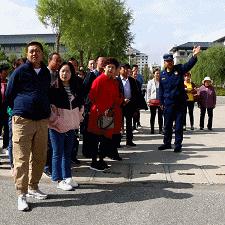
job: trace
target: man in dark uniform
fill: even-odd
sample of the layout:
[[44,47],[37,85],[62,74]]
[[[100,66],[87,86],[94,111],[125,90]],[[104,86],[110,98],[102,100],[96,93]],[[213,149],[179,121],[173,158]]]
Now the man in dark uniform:
[[160,77],[159,94],[161,107],[164,111],[164,141],[163,139],[164,144],[158,147],[158,151],[159,150],[171,149],[172,131],[173,121],[175,121],[175,143],[174,152],[182,152],[183,128],[183,119],[185,107],[186,97],[184,86],[184,74],[190,70],[194,66],[197,61],[197,55],[200,51],[200,46],[193,48],[193,55],[187,63],[183,64],[174,65],[173,56],[172,54],[166,54],[163,56],[164,62],[164,67],[165,69],[161,72]]

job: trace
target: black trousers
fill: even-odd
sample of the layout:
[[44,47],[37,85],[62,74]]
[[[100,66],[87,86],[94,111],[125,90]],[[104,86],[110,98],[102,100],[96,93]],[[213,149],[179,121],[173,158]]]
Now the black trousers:
[[194,124],[194,117],[193,113],[194,109],[194,103],[196,102],[192,101],[187,101],[186,104],[187,105],[185,109],[184,121],[183,125],[186,126],[186,122],[187,108],[188,110],[190,121],[190,125],[193,126]]
[[212,128],[213,112],[213,108],[205,108],[201,107],[200,110],[200,128],[204,128],[204,122],[206,110],[207,110],[208,117],[208,121],[207,128],[210,129]]
[[150,123],[151,131],[154,131],[155,120],[157,109],[158,111],[158,122],[160,132],[162,130],[163,122],[163,112],[160,107],[161,106],[150,106]]
[[8,122],[9,118],[8,120],[9,117],[7,113],[5,112],[4,111],[3,115],[0,127],[0,132],[2,135],[2,130],[4,130],[3,137],[3,144],[2,148],[8,148],[9,142],[9,129]]
[[89,132],[85,132],[83,135],[83,147],[82,151],[83,155],[87,158],[92,158],[92,160],[97,160],[98,155],[100,159],[102,159],[108,156],[110,157],[113,156],[113,147],[114,147],[113,143],[113,139],[107,138],[101,135],[99,135]]

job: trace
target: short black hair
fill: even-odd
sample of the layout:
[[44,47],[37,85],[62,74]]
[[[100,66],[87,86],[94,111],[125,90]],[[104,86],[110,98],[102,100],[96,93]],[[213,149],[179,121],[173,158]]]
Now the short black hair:
[[132,65],[132,68],[138,68],[138,66],[139,65],[136,64]]
[[31,46],[35,45],[39,47],[42,51],[43,53],[43,46],[40,42],[36,41],[32,41],[28,43],[26,47],[26,53],[28,51],[28,47]]
[[160,69],[158,68],[154,68],[153,70],[153,74],[155,74],[155,72],[159,71],[160,73]]
[[125,64],[121,64],[120,67],[123,67],[125,69],[131,69],[131,66],[127,63]]
[[103,63],[104,67],[110,64],[116,65],[114,66],[117,68],[118,68],[120,64],[119,63],[117,59],[112,57],[109,57],[105,58],[105,59]]
[[7,64],[2,64],[0,67],[0,73],[2,73],[2,71],[7,70],[11,67]]
[[48,57],[49,62],[51,59],[52,61],[53,56],[56,55],[60,56],[60,54],[56,52],[52,52],[54,53],[50,53]]

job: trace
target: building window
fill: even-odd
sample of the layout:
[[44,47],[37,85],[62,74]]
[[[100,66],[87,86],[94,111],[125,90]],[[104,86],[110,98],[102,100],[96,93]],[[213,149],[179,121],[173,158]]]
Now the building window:
[[180,51],[180,56],[185,56],[185,52],[184,51]]

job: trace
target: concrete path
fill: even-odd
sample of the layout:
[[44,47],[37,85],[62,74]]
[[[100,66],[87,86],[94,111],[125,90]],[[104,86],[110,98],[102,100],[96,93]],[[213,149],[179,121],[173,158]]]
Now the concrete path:
[[[213,131],[203,130],[205,131],[199,131],[199,119],[200,111],[196,106],[195,111],[195,130],[191,131],[188,122],[187,130],[184,134],[183,149],[183,153],[174,153],[172,149],[164,151],[158,151],[157,147],[162,144],[163,135],[157,134],[158,128],[156,126],[156,134],[150,134],[149,125],[149,121],[150,115],[149,111],[141,111],[141,120],[142,128],[137,131],[139,132],[134,134],[134,141],[137,145],[137,147],[128,148],[124,146],[125,142],[122,142],[123,148],[119,149],[119,152],[124,161],[119,162],[106,159],[111,166],[110,170],[103,172],[95,172],[89,169],[90,160],[82,158],[81,152],[79,156],[82,162],[80,166],[73,166],[73,174],[74,178],[78,183],[89,184],[129,184],[138,184],[144,182],[184,183],[209,184],[225,184],[225,178],[225,105],[221,100],[214,111]],[[6,156],[0,155],[0,159],[2,163],[0,166],[0,180],[7,176],[11,176],[8,161]],[[43,175],[42,181],[47,182],[51,182],[47,176]],[[187,119],[189,123],[189,116]]]

